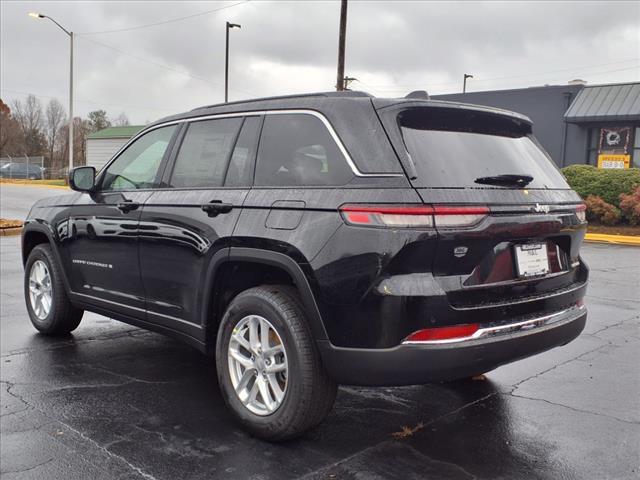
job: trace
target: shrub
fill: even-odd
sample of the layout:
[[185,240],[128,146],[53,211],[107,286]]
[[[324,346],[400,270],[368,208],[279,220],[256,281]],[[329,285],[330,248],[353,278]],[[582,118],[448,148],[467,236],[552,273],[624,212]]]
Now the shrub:
[[572,165],[561,169],[570,186],[583,198],[592,195],[600,197],[606,202],[618,207],[620,204],[620,194],[629,194],[638,186],[640,186],[640,169],[636,168],[624,169],[599,169],[593,166],[587,165]]
[[608,203],[598,196],[588,195],[585,201],[587,207],[586,214],[588,220],[606,225],[615,225],[620,221],[621,213],[617,207]]
[[636,187],[634,191],[630,194],[620,194],[620,208],[628,223],[632,225],[640,225],[640,187]]

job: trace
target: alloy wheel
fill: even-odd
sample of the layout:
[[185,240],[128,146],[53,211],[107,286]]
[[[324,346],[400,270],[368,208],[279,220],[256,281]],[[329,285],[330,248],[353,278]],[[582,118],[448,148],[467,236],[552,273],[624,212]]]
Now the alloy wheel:
[[38,260],[32,264],[29,276],[29,294],[30,304],[33,311],[38,319],[42,320],[46,318],[51,310],[52,300],[52,289],[50,272],[45,262]]
[[281,405],[285,396],[287,387],[288,369],[287,357],[284,345],[279,334],[271,323],[263,317],[256,315],[250,315],[241,319],[232,331],[228,348],[228,364],[231,381],[237,395],[240,400],[248,410],[257,415],[264,416],[274,413]]

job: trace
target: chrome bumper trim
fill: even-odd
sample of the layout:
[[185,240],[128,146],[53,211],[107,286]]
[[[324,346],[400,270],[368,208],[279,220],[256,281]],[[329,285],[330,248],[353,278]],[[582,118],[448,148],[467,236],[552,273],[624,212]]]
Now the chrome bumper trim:
[[581,315],[586,309],[584,304],[580,305],[576,304],[575,306],[547,315],[523,321],[497,326],[482,328],[478,330],[472,335],[465,337],[437,340],[413,341],[403,341],[401,345],[433,345],[459,343],[488,338],[515,333],[524,332],[537,328],[554,324]]

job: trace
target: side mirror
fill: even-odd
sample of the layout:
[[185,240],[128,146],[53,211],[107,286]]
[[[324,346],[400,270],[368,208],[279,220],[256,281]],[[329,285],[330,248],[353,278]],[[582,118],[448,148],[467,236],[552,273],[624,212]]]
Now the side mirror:
[[72,169],[69,176],[69,185],[72,190],[83,192],[92,192],[95,186],[95,177],[96,171],[94,167],[90,166],[83,166]]

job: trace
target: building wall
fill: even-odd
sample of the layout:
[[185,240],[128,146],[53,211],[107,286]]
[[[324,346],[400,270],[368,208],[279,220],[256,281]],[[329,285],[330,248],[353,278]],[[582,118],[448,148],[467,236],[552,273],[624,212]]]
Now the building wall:
[[129,139],[127,138],[117,138],[95,139],[88,138],[86,141],[86,165],[95,167],[97,171],[102,168],[113,156]]
[[534,124],[533,129],[534,134],[556,163],[560,167],[576,163],[586,163],[588,130],[582,126],[566,123],[563,117],[571,102],[583,87],[582,85],[562,85],[511,90],[493,91],[440,95],[433,96],[434,99],[454,101],[496,107],[518,112],[530,117]]

